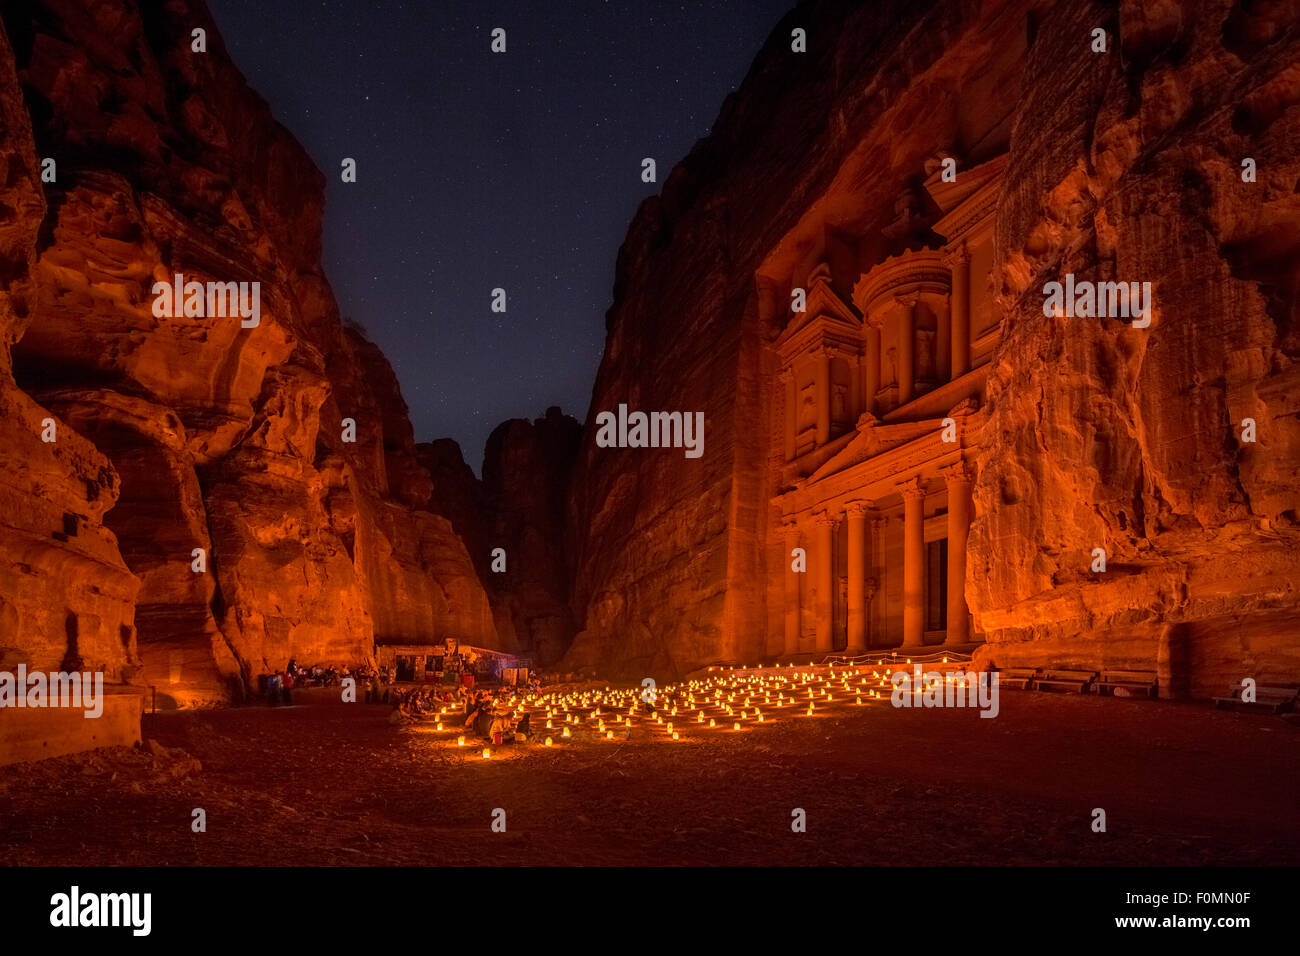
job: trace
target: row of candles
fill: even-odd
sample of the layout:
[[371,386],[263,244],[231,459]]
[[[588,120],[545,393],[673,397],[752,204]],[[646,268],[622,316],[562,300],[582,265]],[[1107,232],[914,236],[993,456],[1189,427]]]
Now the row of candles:
[[[835,703],[853,700],[854,707],[889,697],[890,671],[862,667],[830,668],[826,674],[775,668],[721,670],[706,677],[649,691],[638,687],[593,689],[563,693],[529,694],[506,701],[508,707],[521,713],[544,713],[545,731],[559,730],[560,739],[572,739],[574,731],[594,722],[596,735],[604,739],[615,739],[619,728],[627,736],[638,719],[655,729],[661,727],[666,738],[680,741],[684,724],[717,729],[730,723],[733,731],[739,731],[747,721],[750,725],[772,722],[772,710],[801,712],[802,716],[811,717]],[[544,736],[544,747],[554,746],[555,734]],[[456,709],[444,706],[438,711],[441,717]],[[491,758],[491,748],[482,749],[483,759]],[[466,737],[460,734],[456,745],[466,746]],[[439,719],[434,729],[443,731],[445,722]]]

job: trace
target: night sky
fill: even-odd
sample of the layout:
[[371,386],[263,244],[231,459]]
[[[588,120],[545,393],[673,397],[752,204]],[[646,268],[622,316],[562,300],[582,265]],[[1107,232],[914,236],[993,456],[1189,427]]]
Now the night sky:
[[[617,251],[639,201],[660,190],[671,169],[710,128],[727,93],[739,85],[761,45],[793,0],[615,0],[416,1],[412,2],[208,0],[234,61],[326,173],[325,268],[345,317],[362,325],[395,366],[419,441],[453,436],[477,472],[488,433],[507,417],[536,417],[553,404],[583,420],[604,341],[604,315],[610,304]],[[507,53],[492,54],[490,32],[498,26],[507,30]],[[507,290],[508,312],[492,313],[490,295],[496,286]],[[641,159],[656,158],[658,183],[641,183]],[[357,159],[357,183],[340,182],[342,158]]]

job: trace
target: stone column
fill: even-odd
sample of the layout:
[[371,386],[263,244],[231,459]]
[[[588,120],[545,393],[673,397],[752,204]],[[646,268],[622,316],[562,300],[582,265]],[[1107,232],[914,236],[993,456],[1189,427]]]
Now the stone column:
[[849,355],[850,385],[847,400],[847,415],[850,426],[855,425],[864,408],[862,404],[862,365],[860,353]]
[[816,445],[820,447],[826,444],[830,437],[830,421],[832,386],[831,377],[831,359],[834,353],[832,349],[824,347],[817,351],[817,392]]
[[916,342],[915,311],[920,295],[911,294],[903,296],[896,296],[895,301],[903,309],[900,330],[898,357],[898,369],[899,405],[906,405],[915,395],[915,346]]
[[801,611],[800,595],[801,589],[801,574],[793,570],[793,550],[799,546],[799,527],[795,521],[787,521],[783,525],[785,552],[782,559],[784,568],[784,643],[783,652],[786,657],[799,653]]
[[[879,516],[872,520],[872,534],[870,556],[870,563],[875,572],[873,579],[874,583],[874,594],[886,595],[887,575],[885,556],[887,536],[888,519],[883,516]],[[877,604],[873,602],[871,607],[873,619],[870,636],[874,638],[886,638],[888,630],[888,605],[885,599]],[[875,640],[876,646],[882,646],[879,640]]]
[[833,613],[835,593],[834,580],[834,529],[837,519],[828,512],[823,512],[814,519],[815,532],[814,545],[816,552],[816,651],[820,654],[829,654],[833,648]]
[[968,462],[962,461],[942,470],[947,485],[948,507],[947,630],[946,645],[968,644],[970,640],[969,614],[964,590],[967,566],[966,552],[972,513],[972,492],[973,472]]
[[963,242],[950,249],[946,261],[951,271],[951,335],[951,379],[957,379],[970,370],[971,326],[970,303],[970,257]]
[[795,373],[792,367],[785,367],[780,374],[780,381],[784,387],[785,403],[784,446],[785,461],[791,461],[795,458],[797,419],[797,386]]
[[869,503],[858,501],[849,504],[846,509],[847,559],[847,643],[846,652],[850,655],[865,653],[867,646],[867,630],[865,592],[867,553],[866,526]]
[[862,411],[876,414],[876,394],[880,387],[881,380],[880,331],[872,327],[866,327],[864,334],[865,339],[864,348],[865,358],[864,391]]
[[877,581],[873,578],[869,578],[865,583],[864,591],[865,603],[865,610],[864,617],[867,623],[866,645],[869,649],[873,643],[874,629],[870,622],[872,617],[871,612],[877,590]]
[[925,494],[923,484],[919,476],[900,484],[900,490],[904,503],[903,629],[903,647],[921,646],[924,641],[924,596],[923,592],[924,548],[923,510]]

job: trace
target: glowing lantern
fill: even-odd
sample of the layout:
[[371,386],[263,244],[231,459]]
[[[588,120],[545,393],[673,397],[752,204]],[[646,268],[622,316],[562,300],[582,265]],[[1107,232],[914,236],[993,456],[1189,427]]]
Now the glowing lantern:
[[735,722],[733,725],[733,729],[735,730],[739,730],[741,726],[739,722]]
[[439,721],[436,725],[435,729],[439,730],[443,730],[443,725],[441,721]]
[[564,729],[563,727],[562,736],[568,739],[571,735],[570,728],[566,726]]
[[490,758],[491,754],[490,748],[485,747],[482,752],[482,757],[485,759]]
[[458,737],[457,742],[457,746],[465,746],[465,738],[463,735]]

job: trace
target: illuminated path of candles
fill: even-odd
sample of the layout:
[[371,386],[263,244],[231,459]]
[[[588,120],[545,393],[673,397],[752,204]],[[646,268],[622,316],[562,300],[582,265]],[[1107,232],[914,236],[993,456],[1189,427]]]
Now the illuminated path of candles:
[[892,673],[920,664],[928,671],[942,671],[950,681],[966,673],[968,658],[936,653],[917,657],[876,657],[861,661],[785,667],[713,667],[703,676],[654,688],[609,686],[507,697],[503,703],[514,711],[513,722],[528,713],[535,740],[530,744],[489,745],[466,729],[460,707],[442,706],[435,721],[426,717],[415,725],[416,732],[434,735],[444,746],[459,747],[484,760],[523,757],[534,747],[554,748],[580,744],[654,740],[682,744],[720,734],[743,735],[782,721],[812,721],[855,707],[890,706]]

